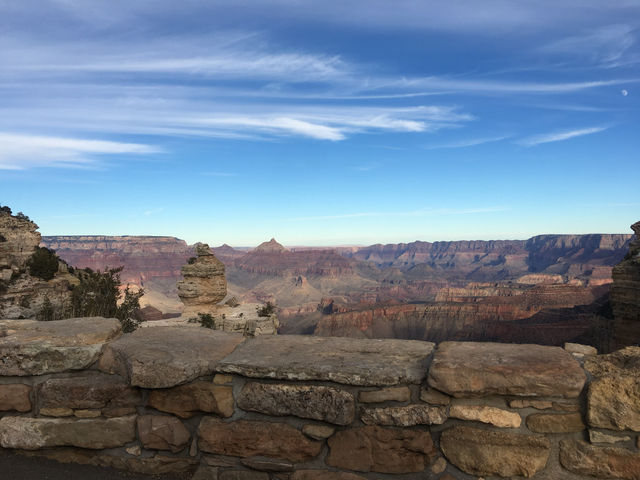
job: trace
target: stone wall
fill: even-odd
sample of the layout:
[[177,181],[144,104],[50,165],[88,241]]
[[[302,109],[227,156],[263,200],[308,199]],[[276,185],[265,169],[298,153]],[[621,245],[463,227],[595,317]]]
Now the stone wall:
[[254,338],[187,325],[179,327],[149,327],[122,336],[116,319],[86,318],[52,322],[0,321],[0,446],[26,454],[150,473],[194,472],[194,479],[249,480],[475,479],[503,477],[557,479],[607,478],[640,479],[640,347],[632,347],[607,355],[597,356],[591,347],[575,345],[556,347],[486,343],[445,342],[437,346],[429,342],[288,336],[262,336]]

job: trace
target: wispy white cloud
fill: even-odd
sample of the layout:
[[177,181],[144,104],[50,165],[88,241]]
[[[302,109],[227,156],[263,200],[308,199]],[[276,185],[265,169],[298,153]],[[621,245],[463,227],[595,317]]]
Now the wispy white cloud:
[[547,54],[557,54],[568,55],[580,59],[587,59],[607,65],[615,65],[623,60],[623,56],[635,43],[634,29],[630,25],[622,24],[615,24],[601,27],[584,34],[566,37],[549,43],[540,48],[540,52]]
[[497,142],[509,138],[509,136],[492,137],[478,138],[462,140],[454,142],[443,144],[426,146],[425,149],[439,149],[462,148],[474,146],[483,144]]
[[97,155],[139,154],[147,154],[158,153],[162,150],[154,146],[139,144],[87,139],[80,139],[5,133],[0,133],[0,169],[9,170],[20,170],[37,167],[81,168],[98,164]]
[[537,135],[520,140],[518,143],[525,146],[535,146],[541,144],[562,141],[577,137],[598,133],[606,130],[610,127],[604,126],[595,127],[556,132]]
[[502,212],[508,210],[506,207],[488,207],[484,208],[452,209],[451,208],[429,209],[388,212],[362,212],[342,214],[318,216],[300,217],[285,219],[285,221],[310,221],[329,220],[348,219],[370,217],[423,217],[436,216],[480,214]]

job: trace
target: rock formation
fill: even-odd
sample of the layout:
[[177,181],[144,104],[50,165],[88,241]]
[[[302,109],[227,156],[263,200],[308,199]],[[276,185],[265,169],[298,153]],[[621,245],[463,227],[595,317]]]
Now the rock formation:
[[611,300],[614,317],[614,348],[619,348],[628,345],[640,344],[640,221],[631,226],[636,236],[629,246],[629,251],[624,260],[614,267],[612,272],[613,282],[611,289]]
[[27,319],[36,318],[46,304],[51,315],[55,318],[61,318],[70,301],[70,286],[76,283],[77,279],[68,273],[67,266],[61,261],[58,265],[58,270],[53,279],[46,281],[30,275],[28,265],[29,260],[37,249],[42,236],[37,232],[38,226],[22,214],[13,215],[7,210],[0,210],[0,318]]
[[198,313],[215,314],[219,308],[217,304],[223,300],[227,293],[227,284],[225,276],[225,265],[215,257],[207,244],[199,244],[196,248],[196,257],[189,260],[188,264],[183,266],[181,270],[184,280],[177,283],[178,295],[185,306],[183,314],[196,316]]

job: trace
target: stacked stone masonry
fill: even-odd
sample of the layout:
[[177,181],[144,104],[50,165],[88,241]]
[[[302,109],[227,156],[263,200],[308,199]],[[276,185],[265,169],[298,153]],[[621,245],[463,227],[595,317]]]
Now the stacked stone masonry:
[[598,356],[589,349],[484,343],[445,342],[437,346],[429,342],[288,336],[246,338],[239,334],[207,330],[197,326],[145,328],[123,336],[116,319],[86,318],[48,322],[0,321],[0,447],[24,454],[148,473],[188,472],[197,480],[246,480],[481,479],[512,478],[575,479],[592,478],[640,480],[640,346]]

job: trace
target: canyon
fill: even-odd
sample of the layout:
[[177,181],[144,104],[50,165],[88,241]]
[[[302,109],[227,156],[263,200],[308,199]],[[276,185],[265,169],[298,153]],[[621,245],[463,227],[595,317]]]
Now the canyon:
[[[629,251],[632,234],[592,234],[588,235],[542,235],[523,240],[427,242],[332,248],[286,248],[273,239],[249,251],[236,249],[226,244],[211,250],[225,266],[229,295],[249,303],[273,302],[277,305],[281,333],[355,337],[419,339],[431,341],[456,340],[498,340],[558,345],[565,341],[580,341],[606,348],[603,338],[607,337],[611,316],[608,298],[613,266],[619,263]],[[55,250],[68,264],[96,269],[123,265],[122,281],[144,288],[143,304],[153,306],[166,313],[180,313],[182,306],[177,296],[177,283],[181,278],[180,269],[195,252],[196,247],[174,237],[119,236],[42,237],[42,245]]]

